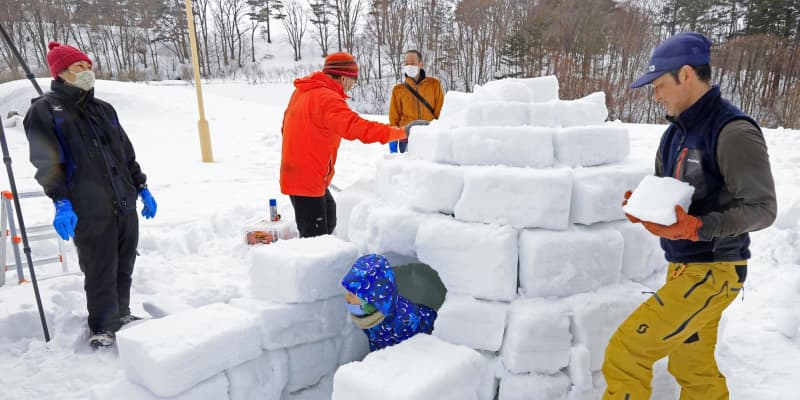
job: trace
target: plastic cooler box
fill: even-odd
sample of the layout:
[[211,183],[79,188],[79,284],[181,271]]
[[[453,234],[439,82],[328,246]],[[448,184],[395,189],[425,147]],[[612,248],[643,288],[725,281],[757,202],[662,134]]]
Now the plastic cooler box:
[[261,244],[268,244],[279,240],[283,240],[295,238],[299,236],[295,226],[294,221],[289,220],[269,221],[263,218],[256,218],[246,222],[243,230],[245,242],[250,245]]

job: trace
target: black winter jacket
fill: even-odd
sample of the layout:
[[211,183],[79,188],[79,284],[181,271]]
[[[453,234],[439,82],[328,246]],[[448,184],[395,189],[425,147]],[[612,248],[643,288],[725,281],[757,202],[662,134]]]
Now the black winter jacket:
[[35,177],[46,193],[53,201],[69,199],[78,217],[111,216],[121,213],[135,212],[138,191],[145,187],[146,178],[135,158],[134,150],[111,105],[94,97],[94,88],[87,92],[54,79],[51,85],[51,91],[33,100],[24,120],[24,125],[30,148],[30,160],[37,170]]

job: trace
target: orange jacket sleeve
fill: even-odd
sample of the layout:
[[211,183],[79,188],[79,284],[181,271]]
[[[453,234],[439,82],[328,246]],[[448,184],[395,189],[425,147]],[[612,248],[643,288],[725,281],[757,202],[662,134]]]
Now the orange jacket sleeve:
[[358,114],[351,110],[347,104],[343,99],[331,96],[321,100],[324,102],[323,111],[323,120],[328,129],[328,131],[341,137],[350,140],[359,140],[365,143],[373,143],[378,142],[385,144],[394,140],[398,140],[406,138],[405,130],[399,128],[395,128],[385,124],[361,118]]

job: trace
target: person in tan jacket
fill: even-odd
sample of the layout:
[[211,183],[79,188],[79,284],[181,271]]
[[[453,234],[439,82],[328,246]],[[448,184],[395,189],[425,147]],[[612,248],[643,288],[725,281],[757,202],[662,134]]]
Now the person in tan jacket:
[[[431,121],[438,118],[442,108],[444,97],[444,93],[440,81],[434,77],[426,76],[422,55],[418,50],[409,50],[405,53],[403,71],[405,79],[402,83],[395,85],[392,92],[389,110],[389,125],[397,127],[403,127],[414,121]],[[398,150],[402,153],[406,151],[407,145],[407,139],[389,142],[391,152],[395,154]]]

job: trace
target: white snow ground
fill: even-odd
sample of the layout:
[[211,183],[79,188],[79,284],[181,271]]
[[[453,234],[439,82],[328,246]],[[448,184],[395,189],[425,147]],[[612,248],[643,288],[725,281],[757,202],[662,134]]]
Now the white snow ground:
[[[156,219],[142,222],[139,251],[132,292],[133,312],[146,315],[141,304],[151,300],[177,309],[227,301],[248,294],[246,251],[240,227],[249,218],[267,214],[267,198],[277,197],[281,215],[292,215],[288,198],[279,194],[280,128],[283,112],[292,88],[289,84],[251,86],[239,83],[212,83],[204,86],[207,116],[211,127],[215,164],[201,164],[196,124],[197,114],[192,86],[161,84],[140,84],[98,81],[97,96],[113,103],[136,149],[138,160],[149,177],[148,184],[159,205]],[[778,191],[779,217],[774,227],[753,235],[751,266],[743,301],[737,300],[725,314],[727,323],[718,347],[718,362],[728,378],[732,399],[795,399],[800,357],[800,309],[795,304],[800,292],[800,260],[798,230],[800,226],[800,132],[779,129],[766,131]],[[15,272],[7,273],[7,284],[0,291],[0,399],[85,399],[93,384],[110,382],[123,375],[115,350],[93,351],[86,346],[85,303],[80,275],[45,278],[59,272],[59,267],[53,264],[36,267],[52,340],[44,344],[31,284],[17,285]],[[17,125],[6,128],[18,189],[37,191],[20,117],[7,122],[5,114],[10,107],[23,112],[34,91],[27,80],[0,85],[0,109],[4,123]],[[344,187],[375,173],[375,163],[387,151],[385,146],[342,142],[334,184]],[[663,125],[630,125],[632,158],[639,164],[650,167]],[[53,207],[45,200],[24,200],[26,225],[50,224]],[[55,243],[33,242],[34,257],[54,252]],[[326,399],[325,382],[319,389],[302,392],[295,398]],[[69,268],[77,272],[77,257],[69,244]],[[6,174],[1,172],[0,189],[8,189]]]

